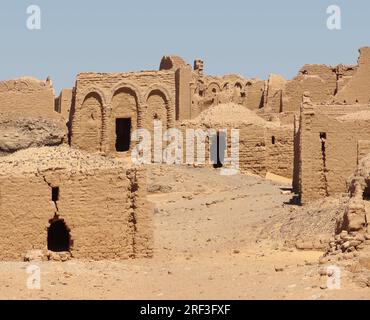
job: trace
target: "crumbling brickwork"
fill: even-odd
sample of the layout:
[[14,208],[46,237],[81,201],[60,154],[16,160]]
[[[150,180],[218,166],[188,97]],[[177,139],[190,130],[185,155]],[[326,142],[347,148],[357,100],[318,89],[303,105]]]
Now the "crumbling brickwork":
[[[238,154],[240,171],[256,174],[264,177],[268,172],[288,178],[292,178],[293,170],[293,153],[294,147],[293,130],[292,126],[267,121],[259,117],[245,107],[234,104],[221,104],[206,111],[200,116],[192,120],[183,122],[181,126],[185,135],[186,129],[201,130],[206,133],[208,129],[213,129],[213,135],[222,132],[226,132],[225,148],[226,160],[230,158],[232,154],[232,148],[231,129],[238,129],[239,139],[239,145]],[[206,161],[206,165],[212,166],[209,156],[213,141],[215,140],[213,136],[208,135],[205,148]],[[197,144],[195,142],[194,147],[195,160],[198,156]],[[191,141],[186,141],[189,146]]]
[[290,81],[287,82],[285,90],[283,94],[283,105],[282,109],[287,112],[298,111],[301,103],[302,96],[305,91],[310,91],[310,96],[312,101],[318,103],[326,102],[334,96],[337,85],[337,77],[335,71],[331,67],[324,65],[304,65],[301,69],[296,77]]
[[370,102],[370,92],[369,88],[370,76],[370,48],[367,47],[359,49],[360,55],[358,62],[358,65],[355,69],[355,71],[351,70],[353,75],[349,80],[347,75],[347,80],[345,83],[341,83],[341,88],[335,97],[335,102],[339,103],[356,104],[354,103],[366,104]]
[[299,149],[299,165],[294,169],[299,171],[299,191],[302,203],[315,199],[346,191],[346,180],[351,174],[355,168],[358,162],[359,153],[358,144],[360,140],[369,140],[370,134],[370,119],[367,114],[368,105],[353,105],[349,106],[335,105],[315,105],[306,96],[301,109],[299,135],[299,142],[297,146]]
[[29,77],[24,77],[14,80],[4,81],[0,82],[0,113],[15,113],[24,116],[42,116],[46,118],[55,117],[59,116],[54,110],[54,90],[50,80],[42,81]]
[[56,99],[55,104],[55,110],[61,114],[65,120],[69,120],[71,108],[72,108],[73,96],[73,89],[62,89],[62,90],[58,98]]
[[[70,235],[70,252],[72,257],[80,259],[121,259],[152,256],[152,210],[146,199],[146,178],[144,170],[120,163],[115,160],[85,154],[67,147],[30,149],[8,157],[4,157],[0,162],[0,209],[1,215],[0,226],[0,260],[21,260],[28,251],[38,249],[48,251],[48,230],[53,220],[62,220],[68,228]],[[58,197],[53,200],[53,188],[58,188]]]
[[285,89],[286,84],[286,80],[280,76],[278,75],[270,75],[268,80],[267,87],[266,98],[264,102],[264,112],[280,113],[283,112],[283,93]]

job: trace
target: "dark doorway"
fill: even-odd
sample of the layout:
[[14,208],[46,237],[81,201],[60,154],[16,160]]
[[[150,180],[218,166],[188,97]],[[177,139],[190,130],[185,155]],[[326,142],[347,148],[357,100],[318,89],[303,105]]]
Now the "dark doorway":
[[56,220],[51,223],[51,224],[48,230],[48,250],[56,252],[69,251],[70,249],[70,234],[63,220]]
[[119,152],[125,152],[130,150],[131,130],[131,118],[117,118],[116,121],[116,151]]
[[224,160],[226,147],[226,133],[224,132],[218,132],[217,134],[212,136],[211,139],[211,159],[214,168],[219,168],[223,167]]

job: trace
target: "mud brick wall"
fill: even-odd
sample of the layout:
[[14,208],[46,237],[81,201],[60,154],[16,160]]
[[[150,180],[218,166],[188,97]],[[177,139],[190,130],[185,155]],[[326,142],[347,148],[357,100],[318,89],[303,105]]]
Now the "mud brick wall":
[[193,75],[194,79],[193,80],[194,83],[192,93],[192,118],[198,116],[200,112],[205,110],[215,105],[233,102],[233,103],[243,105],[252,110],[263,108],[266,82],[264,80],[252,79],[247,79],[235,74],[231,74],[220,77],[210,76],[198,77]]
[[265,176],[267,171],[266,155],[265,128],[253,125],[245,125],[240,128],[240,152],[239,156],[240,168],[242,172],[250,172],[258,175]]
[[20,114],[23,116],[35,116],[47,118],[59,116],[55,111],[54,108],[55,101],[54,90],[50,82],[46,81],[42,81],[32,78],[19,78],[19,79],[0,82],[0,113],[15,113]]
[[334,69],[325,65],[304,65],[301,69],[298,75],[294,78],[286,83],[285,89],[283,93],[283,111],[288,112],[299,111],[302,99],[302,96],[305,91],[309,91],[313,103],[323,103],[333,98],[337,87],[337,76]]
[[266,150],[267,153],[266,158],[266,168],[268,172],[288,178],[293,178],[294,147],[294,130],[290,127],[281,127],[279,128],[267,128],[265,132]]
[[77,76],[76,87],[76,97],[73,115],[71,138],[71,145],[92,152],[100,151],[109,154],[118,155],[115,146],[116,139],[115,128],[115,119],[120,118],[131,118],[131,132],[137,128],[143,128],[153,131],[153,119],[161,120],[165,128],[173,127],[175,119],[176,89],[176,80],[175,71],[152,71],[125,73],[82,73]]
[[335,98],[335,102],[339,103],[343,103],[352,104],[358,103],[362,104],[369,103],[370,99],[370,92],[369,88],[370,78],[370,48],[366,47],[359,50],[360,56],[358,62],[358,66],[354,72],[352,77],[346,83],[342,83],[341,89],[338,93]]
[[[215,123],[211,125],[182,125],[181,127],[186,143],[190,146],[192,140],[190,136],[186,136],[186,129],[203,130],[205,131],[211,127],[215,132],[226,130],[227,134],[226,147],[226,153],[227,157],[231,157],[232,147],[231,132],[230,128],[239,129],[239,167],[241,172],[247,172],[259,175],[264,177],[267,172],[286,177],[291,179],[293,172],[293,156],[294,148],[293,129],[289,127],[277,127],[273,129],[253,124],[230,124]],[[207,137],[205,146],[206,166],[211,166],[209,153],[210,147],[209,142],[211,138]],[[196,141],[195,139],[193,151],[195,160],[198,155]],[[272,137],[276,138],[272,145]],[[184,145],[184,160],[185,158],[185,143]]]
[[73,91],[72,89],[63,89],[60,94],[58,98],[56,100],[56,111],[57,111],[62,114],[63,118],[67,120],[68,121],[70,117],[70,113],[72,105]]
[[[88,174],[83,174],[60,171],[48,171],[43,173],[22,175],[0,176],[0,260],[22,260],[27,251],[35,249],[47,250],[47,230],[50,225],[49,221],[56,214],[62,219],[70,230],[72,242],[71,249],[72,256],[79,259],[124,259],[132,257],[144,257],[152,255],[152,233],[151,208],[145,199],[146,182],[143,171],[132,169],[105,169],[92,171]],[[51,197],[51,188],[56,186],[60,188],[59,200],[55,203]]]
[[301,115],[299,133],[299,191],[302,203],[319,198],[332,195],[338,193],[346,192],[346,181],[353,172],[358,162],[358,140],[370,140],[370,120],[365,118],[358,117],[346,118],[352,114],[368,109],[368,105],[336,106],[303,104]]
[[265,103],[264,110],[266,112],[268,112],[279,113],[283,111],[283,92],[285,88],[286,83],[285,79],[278,75],[270,75],[268,80],[266,98],[264,102]]

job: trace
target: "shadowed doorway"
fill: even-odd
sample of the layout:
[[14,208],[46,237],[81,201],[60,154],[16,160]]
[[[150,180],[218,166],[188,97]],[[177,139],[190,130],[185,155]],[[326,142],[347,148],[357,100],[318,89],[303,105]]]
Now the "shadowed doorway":
[[116,151],[119,152],[125,152],[130,150],[131,129],[131,118],[117,118],[116,121]]
[[56,220],[51,223],[49,228],[48,231],[48,240],[47,238],[48,245],[48,250],[56,252],[70,251],[70,234],[68,229],[66,225],[63,220]]

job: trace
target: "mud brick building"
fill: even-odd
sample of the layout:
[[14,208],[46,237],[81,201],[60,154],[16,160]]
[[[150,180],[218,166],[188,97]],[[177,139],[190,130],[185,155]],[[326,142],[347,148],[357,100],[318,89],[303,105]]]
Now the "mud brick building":
[[31,148],[0,159],[0,260],[21,260],[31,250],[42,250],[47,256],[47,251],[60,252],[69,252],[73,258],[98,260],[107,259],[122,259],[152,256],[152,210],[146,199],[146,181],[145,170],[97,155],[93,156],[65,146],[53,147]]

